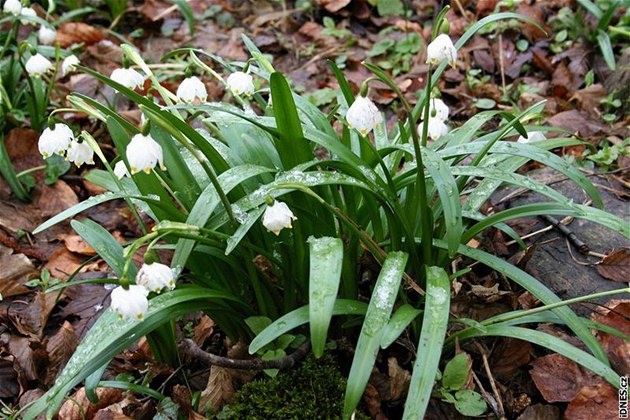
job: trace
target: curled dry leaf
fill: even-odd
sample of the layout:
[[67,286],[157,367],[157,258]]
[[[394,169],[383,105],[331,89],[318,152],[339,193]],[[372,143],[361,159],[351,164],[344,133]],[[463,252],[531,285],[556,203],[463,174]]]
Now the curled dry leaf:
[[0,398],[7,399],[16,397],[20,391],[20,387],[18,383],[18,378],[16,370],[14,368],[14,358],[11,356],[0,358]]
[[211,366],[210,374],[207,385],[200,397],[200,407],[210,409],[216,413],[230,400],[235,391],[232,380],[231,368],[229,369],[217,366]]
[[49,362],[48,370],[46,374],[46,381],[47,386],[52,386],[57,375],[62,369],[70,358],[78,345],[78,340],[71,324],[67,321],[65,321],[56,334],[52,337],[51,337],[46,346],[46,351],[48,352]]
[[98,253],[84,240],[78,235],[66,235],[63,239],[67,249],[72,252],[83,255],[92,256],[96,255]]
[[596,267],[597,270],[600,275],[606,278],[617,282],[626,283],[630,281],[630,252],[626,249],[621,249],[613,252],[604,258]]
[[89,401],[86,395],[84,386],[71,397],[67,399],[61,408],[58,415],[59,419],[70,420],[79,420],[93,418],[96,412],[101,409],[119,401],[122,396],[122,390],[111,388],[96,388],[96,392],[98,399],[98,403],[93,403]]
[[48,261],[45,265],[45,268],[48,269],[52,277],[57,278],[65,279],[77,269],[83,262],[83,258],[71,252],[65,247],[60,247],[50,256]]
[[99,42],[105,38],[103,31],[97,28],[82,22],[64,22],[58,27],[56,39],[62,48],[65,48],[73,44],[83,43],[88,46]]
[[213,320],[206,315],[203,315],[201,318],[199,323],[195,326],[194,331],[193,341],[199,346],[203,346],[203,344],[210,335],[214,332],[214,328],[215,324]]
[[10,253],[0,256],[0,295],[5,298],[26,293],[30,291],[24,284],[36,275],[37,271],[31,261],[24,254],[10,254],[11,251],[3,247],[2,248]]

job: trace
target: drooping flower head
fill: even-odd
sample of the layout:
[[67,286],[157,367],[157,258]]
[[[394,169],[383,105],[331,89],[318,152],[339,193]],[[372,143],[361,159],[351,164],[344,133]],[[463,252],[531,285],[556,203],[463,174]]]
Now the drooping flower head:
[[[431,98],[430,102],[430,106],[429,115],[431,117],[437,118],[445,122],[448,118],[449,112],[450,112],[448,107],[441,99],[437,98]],[[421,118],[425,115],[421,114]]]
[[136,134],[131,140],[126,150],[127,159],[131,170],[131,174],[135,174],[141,170],[148,174],[158,163],[162,170],[166,170],[163,161],[163,153],[162,148],[150,135]]
[[38,33],[38,39],[40,43],[45,45],[49,45],[53,44],[56,38],[56,33],[57,33],[55,29],[44,25],[42,25],[39,30]]
[[119,318],[124,318],[142,320],[148,309],[148,298],[147,300],[148,291],[145,287],[137,285],[130,285],[128,289],[125,289],[121,286],[115,288],[111,294],[111,308],[117,313]]
[[135,70],[126,68],[120,68],[114,70],[110,76],[110,79],[128,88],[133,90],[141,87],[144,85],[145,77]]
[[452,67],[456,67],[457,51],[448,35],[444,34],[440,34],[427,46],[427,63],[430,64],[437,65],[446,60]]
[[67,150],[66,156],[66,160],[67,160],[73,163],[78,167],[80,167],[84,164],[94,164],[93,155],[94,157],[94,152],[92,148],[85,141],[81,142],[76,141],[72,141],[69,146]]
[[175,288],[175,278],[172,270],[169,266],[155,262],[150,264],[143,264],[136,277],[136,284],[140,285],[152,292],[159,293],[164,289],[171,290]]
[[26,70],[28,74],[35,77],[39,77],[51,70],[53,66],[51,62],[41,54],[37,53],[28,59],[25,65]]
[[115,165],[113,171],[115,175],[118,179],[121,179],[126,176],[129,177],[130,175],[124,161],[120,160]]
[[11,14],[15,16],[19,15],[22,9],[22,4],[20,0],[6,0],[4,3],[3,8],[3,12]]
[[61,66],[61,71],[62,77],[65,76],[71,72],[74,71],[77,65],[80,64],[80,60],[74,55],[70,55],[64,59]]
[[205,86],[201,80],[195,76],[193,76],[185,79],[181,82],[177,90],[176,95],[179,100],[186,103],[193,103],[197,101],[202,103],[206,101],[208,96],[207,91]]
[[519,143],[528,143],[547,140],[546,139],[545,134],[539,131],[531,131],[533,132],[528,132],[528,137],[526,138],[523,136],[519,136],[518,140],[516,141]]
[[[447,134],[449,130],[447,126],[444,121],[436,117],[429,117],[427,130],[428,136],[431,140],[436,140],[443,136]],[[422,121],[418,126],[418,132],[421,137],[423,131],[424,121]]]
[[267,207],[263,215],[262,222],[264,227],[279,236],[281,230],[285,228],[292,228],[292,221],[298,219],[293,214],[286,204],[286,203],[275,200],[273,205]]
[[70,127],[64,124],[56,123],[53,128],[47,127],[42,133],[38,141],[38,148],[43,157],[46,158],[54,154],[62,155],[63,156],[70,145],[73,140],[74,142],[74,135]]
[[362,136],[365,136],[382,122],[382,116],[373,102],[368,98],[361,95],[358,95],[353,103],[349,108],[346,115],[346,120],[350,128],[354,128],[360,132]]
[[[37,15],[36,11],[31,7],[23,7],[20,11],[21,16],[32,17],[36,17]],[[37,23],[31,20],[25,19],[21,19],[21,23],[25,25],[36,25]]]
[[227,85],[230,90],[235,96],[242,95],[250,97],[254,94],[255,90],[253,79],[251,75],[241,71],[237,71],[229,75],[226,81]]

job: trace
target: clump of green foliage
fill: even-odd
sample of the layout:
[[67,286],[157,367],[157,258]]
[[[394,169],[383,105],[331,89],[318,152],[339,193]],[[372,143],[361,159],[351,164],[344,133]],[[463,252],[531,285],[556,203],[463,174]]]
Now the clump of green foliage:
[[226,406],[217,416],[218,419],[252,419],[256,418],[273,419],[325,419],[341,418],[343,406],[343,397],[346,385],[346,381],[339,369],[333,357],[328,353],[318,359],[312,356],[307,357],[299,367],[282,372],[275,378],[266,378],[247,383],[234,397],[230,405]]

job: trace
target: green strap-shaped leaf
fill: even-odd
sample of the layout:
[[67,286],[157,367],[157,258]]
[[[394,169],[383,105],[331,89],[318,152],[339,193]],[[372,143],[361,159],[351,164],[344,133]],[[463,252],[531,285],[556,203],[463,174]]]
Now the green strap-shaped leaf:
[[408,304],[404,304],[398,308],[391,318],[385,329],[381,343],[381,348],[384,349],[390,346],[402,333],[407,327],[422,311]]
[[310,237],[308,241],[310,248],[309,300],[309,310],[310,332],[313,352],[316,357],[321,357],[324,351],[328,329],[333,314],[333,310],[339,288],[343,259],[343,243],[341,239],[328,237],[320,238]]
[[405,252],[391,252],[386,258],[373,291],[358,341],[355,354],[348,378],[344,402],[343,419],[349,419],[360,401],[370,376],[383,335],[391,314],[398,293],[408,256]]
[[409,391],[404,410],[403,419],[420,420],[424,418],[424,414],[428,405],[438,369],[449,318],[450,298],[450,282],[447,274],[441,267],[427,267],[427,288],[422,328],[417,351],[417,358],[414,364]]
[[292,92],[286,80],[282,74],[276,72],[271,74],[270,79],[270,86],[275,118],[279,135],[276,145],[285,169],[289,169],[301,163],[308,161],[313,157],[309,143],[305,140]]
[[[290,312],[279,318],[257,335],[251,342],[248,350],[250,354],[254,354],[263,347],[282,335],[296,328],[309,322],[309,305],[305,305]],[[364,315],[367,309],[367,304],[359,301],[347,299],[337,299],[334,303],[332,315]]]

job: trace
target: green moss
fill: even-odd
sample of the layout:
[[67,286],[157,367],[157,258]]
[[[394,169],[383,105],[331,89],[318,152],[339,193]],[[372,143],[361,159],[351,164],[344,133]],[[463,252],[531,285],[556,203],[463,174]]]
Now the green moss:
[[[332,356],[326,354],[317,360],[310,354],[299,367],[282,372],[275,378],[269,378],[253,381],[245,385],[234,397],[230,404],[224,408],[217,418],[226,420],[239,419],[336,419],[341,418],[346,380],[341,374]],[[356,418],[367,418],[362,415]]]

